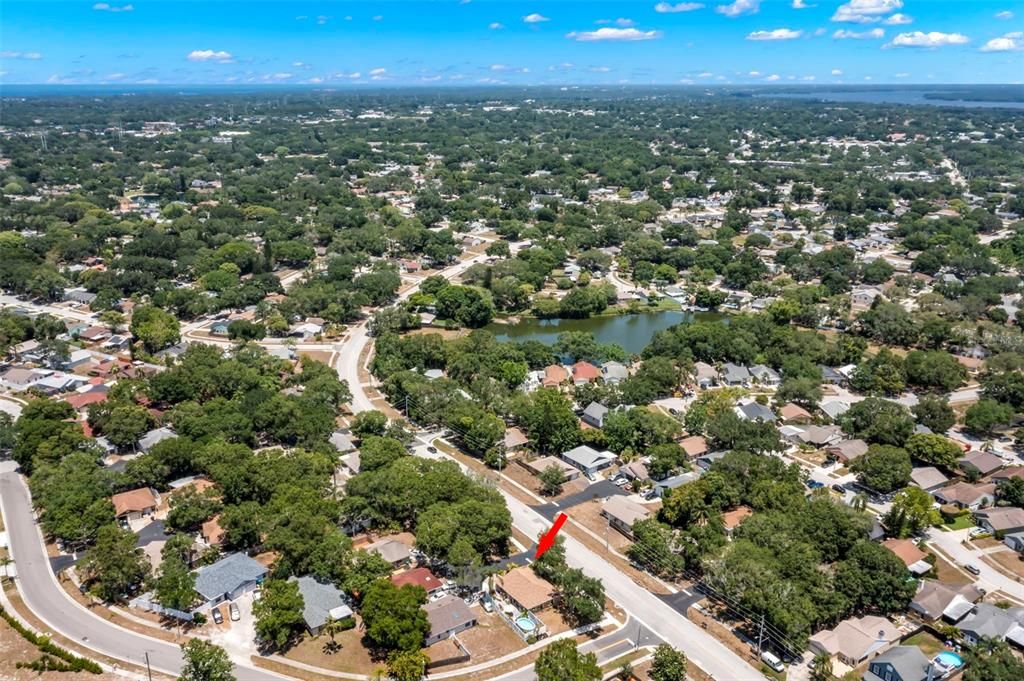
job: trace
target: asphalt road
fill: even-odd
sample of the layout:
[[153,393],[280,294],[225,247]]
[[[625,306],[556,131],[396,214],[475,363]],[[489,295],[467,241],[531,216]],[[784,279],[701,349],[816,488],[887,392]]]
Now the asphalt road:
[[[58,632],[92,650],[110,657],[145,667],[147,652],[151,668],[177,677],[183,665],[183,659],[178,646],[121,628],[91,613],[65,593],[52,572],[33,514],[28,490],[19,474],[7,471],[0,474],[0,504],[9,538],[11,554],[17,565],[19,589],[28,608],[52,630]],[[245,681],[279,681],[285,677],[252,667],[237,665],[235,671],[238,678]]]

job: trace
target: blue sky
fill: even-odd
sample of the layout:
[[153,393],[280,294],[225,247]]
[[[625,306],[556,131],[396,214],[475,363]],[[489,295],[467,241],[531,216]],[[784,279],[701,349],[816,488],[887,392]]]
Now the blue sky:
[[73,0],[3,0],[0,15],[0,83],[322,84],[331,86],[531,84],[644,84],[1017,83],[1024,80],[1024,2],[1018,0],[708,0],[701,2],[626,0],[510,2],[506,0],[334,1],[119,0],[103,3]]

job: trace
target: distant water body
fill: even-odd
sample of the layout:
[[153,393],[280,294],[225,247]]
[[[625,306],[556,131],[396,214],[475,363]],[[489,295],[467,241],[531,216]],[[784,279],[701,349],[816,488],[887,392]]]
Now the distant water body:
[[912,90],[848,90],[834,91],[815,89],[805,92],[759,92],[753,96],[757,98],[791,99],[849,103],[916,105],[963,108],[985,108],[1024,109],[1024,101],[997,101],[962,99],[938,99],[928,98],[927,94],[952,94],[946,91]]

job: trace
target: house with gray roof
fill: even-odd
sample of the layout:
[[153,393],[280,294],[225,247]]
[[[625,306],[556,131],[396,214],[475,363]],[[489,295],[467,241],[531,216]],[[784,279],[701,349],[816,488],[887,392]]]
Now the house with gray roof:
[[411,555],[411,551],[408,545],[394,539],[384,538],[370,544],[365,547],[367,551],[376,553],[382,558],[393,566],[397,567],[409,561]]
[[595,401],[592,402],[584,409],[580,418],[582,422],[595,428],[602,428],[606,417],[609,412],[607,407]]
[[1015,533],[1024,531],[1024,509],[1013,507],[995,507],[975,511],[974,516],[978,523],[990,533]]
[[920,649],[915,646],[895,646],[874,658],[870,663],[868,669],[862,676],[862,681],[925,681],[939,676],[932,668],[932,664]]
[[222,602],[234,600],[245,593],[251,591],[266,578],[268,571],[266,567],[243,553],[232,553],[213,564],[202,567],[195,571],[195,590],[204,600],[203,608],[213,607]]
[[316,637],[328,620],[342,620],[353,616],[353,611],[344,593],[331,584],[320,581],[309,575],[301,577],[290,576],[287,581],[297,583],[304,602],[303,613],[303,619],[309,632]]
[[768,407],[759,403],[754,400],[745,400],[738,404],[734,408],[735,413],[742,419],[748,421],[760,421],[768,423],[774,422],[776,417],[773,411]]
[[161,427],[152,430],[144,434],[139,440],[137,449],[143,452],[149,452],[155,445],[164,440],[177,437],[176,433],[167,427]]
[[1005,465],[1005,463],[1002,458],[990,452],[980,451],[973,451],[968,453],[958,461],[959,467],[969,473],[974,473],[980,476],[988,475],[997,471]]
[[752,377],[748,369],[744,366],[729,363],[725,363],[720,374],[722,383],[728,386],[745,386],[749,384]]
[[848,463],[858,458],[866,453],[868,449],[868,444],[863,440],[857,438],[852,440],[844,440],[830,445],[826,450],[827,454],[845,463]]
[[757,384],[764,386],[778,386],[781,382],[781,377],[774,369],[762,364],[758,364],[750,367],[749,372]]
[[598,451],[586,445],[581,445],[562,454],[560,458],[583,472],[589,477],[593,477],[599,471],[612,465],[617,458],[615,454],[609,451]]
[[691,472],[667,478],[656,483],[653,489],[655,495],[659,498],[664,498],[667,493],[672,490],[695,480],[700,476],[696,473]]
[[1004,544],[1015,551],[1024,554],[1024,531],[1019,532],[1009,533],[1004,536]]
[[954,624],[959,621],[973,609],[975,604],[983,595],[982,591],[972,584],[957,586],[950,585],[934,580],[922,580],[919,584],[918,591],[908,608],[919,615],[924,620],[933,622],[941,619]]
[[933,492],[947,483],[948,479],[943,473],[933,466],[916,467],[911,470],[911,482],[921,489],[929,492]]
[[717,384],[719,375],[715,368],[709,364],[699,361],[694,363],[694,373],[698,386],[704,390]]
[[992,604],[982,602],[976,605],[972,613],[957,626],[960,630],[968,644],[975,645],[985,638],[1010,641],[1018,646],[1024,646],[1024,608],[1014,608],[1002,609]]
[[601,372],[603,380],[607,383],[612,384],[617,384],[629,377],[629,372],[627,367],[622,363],[614,361],[609,361],[601,365]]
[[850,409],[850,404],[841,400],[827,400],[829,401],[824,401],[819,404],[819,409],[833,421],[837,420],[840,416]]
[[351,438],[350,434],[342,431],[336,431],[331,434],[329,440],[330,444],[334,446],[337,451],[341,453],[346,453],[354,451],[356,448]]
[[427,603],[421,607],[426,613],[430,628],[424,642],[427,647],[431,645],[472,627],[477,624],[477,617],[461,598],[450,595],[446,595],[436,600]]

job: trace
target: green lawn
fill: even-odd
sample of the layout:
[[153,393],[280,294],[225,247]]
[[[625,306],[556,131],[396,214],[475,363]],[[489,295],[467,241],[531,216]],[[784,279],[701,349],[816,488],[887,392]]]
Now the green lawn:
[[948,531],[955,531],[969,528],[975,526],[970,513],[956,517],[952,523],[944,523],[940,525],[940,529]]
[[915,646],[919,648],[926,657],[930,659],[940,652],[946,649],[940,640],[928,632],[922,631],[904,640],[902,645]]

